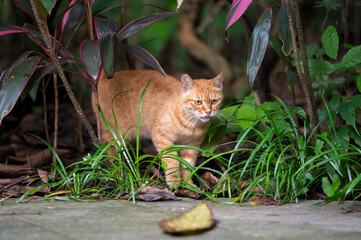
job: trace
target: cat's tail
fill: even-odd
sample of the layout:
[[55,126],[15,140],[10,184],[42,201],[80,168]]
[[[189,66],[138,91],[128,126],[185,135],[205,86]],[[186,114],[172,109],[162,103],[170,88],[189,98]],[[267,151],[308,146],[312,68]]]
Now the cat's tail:
[[101,142],[102,142],[101,135],[101,127],[100,116],[99,107],[98,96],[97,91],[93,91],[92,94],[92,105],[93,111],[95,115],[96,119],[97,127],[98,140]]

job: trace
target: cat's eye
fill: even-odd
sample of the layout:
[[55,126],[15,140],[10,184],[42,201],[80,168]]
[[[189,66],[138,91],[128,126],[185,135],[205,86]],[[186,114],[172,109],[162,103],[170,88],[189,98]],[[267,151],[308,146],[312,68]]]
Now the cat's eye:
[[216,104],[218,101],[218,99],[211,99],[211,104]]
[[194,100],[194,103],[197,105],[201,105],[202,104],[202,100]]

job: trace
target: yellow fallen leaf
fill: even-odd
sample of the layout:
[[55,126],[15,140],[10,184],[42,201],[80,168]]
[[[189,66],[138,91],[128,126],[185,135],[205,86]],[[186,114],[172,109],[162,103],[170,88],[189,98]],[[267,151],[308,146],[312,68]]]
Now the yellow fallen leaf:
[[167,220],[162,220],[159,224],[160,227],[164,229],[168,233],[174,234],[191,233],[198,233],[211,228],[215,223],[213,215],[206,202],[207,201],[202,201],[201,203],[184,213],[177,217],[172,218]]

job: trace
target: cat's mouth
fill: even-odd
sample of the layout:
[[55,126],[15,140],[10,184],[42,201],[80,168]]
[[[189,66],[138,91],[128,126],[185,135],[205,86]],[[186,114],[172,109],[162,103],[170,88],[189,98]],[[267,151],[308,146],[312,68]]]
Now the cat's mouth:
[[206,114],[202,116],[200,116],[200,120],[203,122],[206,122],[210,120],[211,116],[210,114]]

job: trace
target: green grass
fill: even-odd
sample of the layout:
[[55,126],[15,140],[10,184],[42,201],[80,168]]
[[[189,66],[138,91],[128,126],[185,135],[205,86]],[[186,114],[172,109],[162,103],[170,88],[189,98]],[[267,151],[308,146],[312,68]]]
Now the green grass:
[[[97,146],[97,151],[93,154],[89,154],[81,161],[65,167],[50,145],[45,142],[55,155],[58,163],[51,165],[58,175],[55,182],[43,185],[29,191],[19,198],[19,201],[41,187],[50,186],[54,190],[44,198],[91,200],[100,196],[104,199],[116,199],[127,193],[132,193],[131,199],[135,202],[135,194],[144,187],[153,184],[166,186],[164,180],[156,178],[151,172],[152,167],[158,169],[163,172],[165,167],[160,160],[171,152],[177,152],[184,148],[192,148],[209,157],[198,166],[193,167],[177,155],[170,156],[185,165],[185,169],[179,168],[174,171],[189,171],[191,177],[206,186],[206,190],[203,191],[191,185],[178,181],[181,187],[203,194],[209,199],[216,202],[219,197],[227,197],[229,203],[242,202],[249,199],[256,193],[283,203],[294,202],[306,197],[313,192],[322,193],[330,197],[324,203],[349,199],[355,199],[360,196],[361,188],[361,165],[360,161],[361,153],[360,147],[345,132],[345,126],[328,126],[327,130],[320,131],[321,122],[312,132],[302,107],[287,107],[283,101],[277,98],[277,102],[258,105],[251,99],[230,107],[232,111],[225,109],[220,115],[227,120],[218,122],[213,128],[223,126],[224,131],[229,132],[236,131],[238,135],[232,150],[219,154],[214,154],[210,149],[206,150],[190,146],[178,145],[165,148],[157,155],[141,155],[140,151],[139,130],[137,136],[136,146],[132,147],[125,139],[125,133],[121,133],[117,126],[115,132],[107,125],[114,138],[113,142]],[[215,186],[210,186],[198,175],[206,170],[219,179]],[[254,115],[247,115],[247,120],[241,117],[245,115],[242,111],[249,111],[254,108]],[[211,168],[207,166],[216,161],[224,168]],[[326,111],[331,122],[335,116],[331,114],[326,104]],[[108,148],[114,148],[116,154],[108,155]],[[138,122],[138,130],[141,113],[139,111]],[[141,172],[141,166],[146,166],[145,170]],[[104,115],[103,120],[107,124]]]

